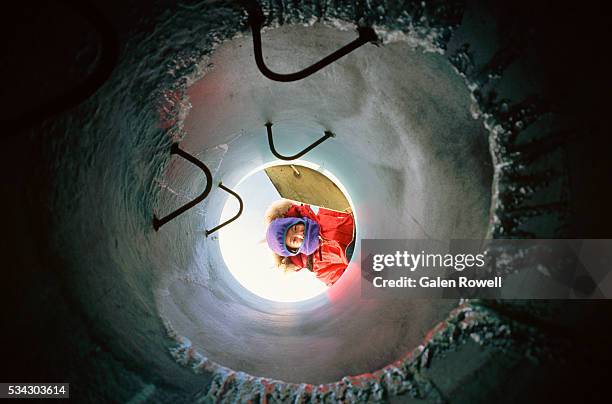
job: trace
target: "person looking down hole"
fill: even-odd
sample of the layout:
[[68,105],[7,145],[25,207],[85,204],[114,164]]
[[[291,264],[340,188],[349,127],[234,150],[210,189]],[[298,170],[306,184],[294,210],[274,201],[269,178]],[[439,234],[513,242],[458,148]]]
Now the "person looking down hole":
[[314,273],[317,278],[328,286],[332,286],[342,275],[346,269],[353,251],[355,230],[353,215],[349,207],[344,213],[320,207],[317,213],[309,205],[297,203],[286,199],[273,203],[265,213],[265,223],[267,227],[266,238],[267,243],[273,254],[276,266],[280,269],[286,271],[298,271],[305,268]]

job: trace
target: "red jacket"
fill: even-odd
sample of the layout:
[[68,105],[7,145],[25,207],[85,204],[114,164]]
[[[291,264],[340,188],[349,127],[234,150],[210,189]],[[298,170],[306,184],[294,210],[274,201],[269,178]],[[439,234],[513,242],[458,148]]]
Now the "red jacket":
[[[315,221],[320,225],[320,235],[323,239],[320,243],[319,247],[312,256],[312,263],[313,271],[317,278],[329,286],[333,285],[340,277],[343,273],[348,265],[348,261],[346,255],[346,248],[353,241],[354,225],[354,220],[352,214],[339,212],[323,208],[319,208],[318,215],[308,205],[294,205],[285,213],[284,217],[306,217]],[[290,257],[292,263],[301,269],[307,267],[308,256],[302,253]]]

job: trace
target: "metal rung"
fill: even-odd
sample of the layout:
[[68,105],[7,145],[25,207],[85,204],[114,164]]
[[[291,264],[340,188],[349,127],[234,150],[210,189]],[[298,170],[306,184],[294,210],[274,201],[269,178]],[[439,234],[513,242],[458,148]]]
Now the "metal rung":
[[302,79],[311,75],[363,45],[369,42],[378,44],[379,40],[373,28],[369,27],[357,27],[359,37],[343,47],[308,67],[298,72],[287,74],[281,74],[271,71],[265,64],[262,51],[261,34],[261,29],[265,21],[265,17],[258,2],[253,2],[247,10],[249,16],[248,20],[252,31],[255,59],[257,66],[263,75],[271,80],[282,82],[290,82]]
[[279,159],[288,161],[297,159],[301,157],[320,144],[326,140],[331,137],[336,137],[333,133],[329,131],[325,131],[323,136],[300,152],[294,155],[290,156],[286,156],[282,155],[275,149],[272,132],[272,123],[267,122],[265,125],[267,129],[269,146],[272,153]]
[[221,183],[219,183],[219,187],[234,196],[238,200],[239,204],[239,210],[237,214],[233,217],[221,224],[217,226],[210,230],[206,230],[205,234],[208,236],[213,233],[217,231],[223,227],[234,221],[242,214],[244,205],[242,200],[240,196],[235,192],[226,187]]
[[156,231],[162,226],[196,205],[204,200],[210,192],[212,188],[212,174],[206,165],[202,162],[188,153],[180,149],[177,143],[174,143],[171,148],[171,154],[177,154],[200,168],[204,173],[206,177],[206,188],[199,196],[159,220],[154,213],[153,222],[153,226]]

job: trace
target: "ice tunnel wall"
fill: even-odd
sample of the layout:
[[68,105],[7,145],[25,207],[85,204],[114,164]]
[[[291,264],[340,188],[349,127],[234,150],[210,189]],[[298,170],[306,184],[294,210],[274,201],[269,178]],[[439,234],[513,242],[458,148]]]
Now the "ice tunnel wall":
[[[57,288],[59,307],[73,325],[73,336],[55,335],[58,355],[50,362],[62,362],[60,353],[75,350],[98,370],[95,377],[125,380],[126,387],[108,395],[114,397],[163,400],[200,391],[203,398],[237,397],[273,386],[278,399],[312,395],[350,398],[350,394],[424,394],[432,387],[419,376],[433,354],[432,340],[452,344],[466,337],[511,340],[517,331],[521,342],[543,343],[531,334],[469,303],[437,300],[366,301],[360,297],[358,259],[330,292],[305,302],[286,304],[268,302],[244,290],[225,268],[215,236],[205,238],[204,231],[218,224],[227,195],[216,186],[221,181],[230,188],[250,170],[273,159],[268,147],[264,124],[272,121],[277,150],[294,153],[329,129],[337,135],[304,156],[331,171],[348,188],[358,219],[358,238],[474,238],[510,235],[526,220],[543,234],[556,223],[535,226],[530,218],[563,212],[563,205],[548,203],[563,194],[563,170],[554,178],[527,178],[532,160],[545,169],[561,165],[554,144],[540,143],[542,152],[524,155],[508,146],[511,140],[527,132],[524,143],[537,142],[561,124],[543,107],[535,101],[513,103],[485,95],[510,62],[490,38],[478,41],[462,20],[486,32],[488,21],[460,2],[401,7],[393,2],[300,5],[278,2],[263,5],[269,25],[263,36],[266,61],[274,71],[294,71],[355,38],[355,20],[374,26],[382,39],[381,47],[368,44],[308,79],[290,84],[269,82],[255,68],[244,11],[238,3],[204,2],[165,9],[148,32],[125,34],[126,46],[113,76],[90,101],[46,128],[52,133],[42,157],[53,175],[48,202],[51,264],[58,267]],[[169,155],[172,140],[207,164],[213,172],[213,191],[204,203],[155,232],[151,224],[153,212],[163,215],[200,193],[205,184],[201,172],[185,161]],[[544,208],[513,213],[511,208],[534,195]],[[502,82],[497,90],[500,97],[524,98],[513,85]],[[477,49],[462,46],[464,42],[479,43]],[[510,197],[522,185],[521,198]],[[525,77],[519,68],[513,79]]]
[[[249,36],[222,45],[208,62],[213,68],[188,89],[190,108],[181,147],[192,152],[214,169],[214,178],[230,187],[251,170],[274,159],[268,145],[264,123],[272,121],[276,148],[293,154],[329,130],[337,136],[314,149],[304,158],[333,172],[347,189],[353,201],[357,220],[358,238],[483,238],[487,230],[492,174],[484,127],[469,115],[469,94],[462,80],[439,54],[426,54],[400,42],[381,47],[367,46],[313,77],[291,84],[273,83],[261,75],[253,63]],[[193,229],[197,257],[192,264],[165,278],[160,305],[164,316],[177,334],[188,337],[193,347],[215,362],[259,376],[294,382],[324,383],[338,380],[346,374],[360,374],[383,366],[419,343],[424,333],[447,314],[453,302],[430,303],[427,308],[415,301],[378,302],[361,300],[359,259],[355,260],[345,275],[326,295],[305,303],[273,304],[254,297],[237,285],[224,264],[215,236],[203,238],[203,230],[217,225],[228,194],[219,189],[199,208],[201,215],[187,215],[159,231],[180,233],[187,225]],[[269,31],[265,36],[267,57],[282,71],[292,71],[304,60],[313,60],[352,40],[355,33],[319,25],[312,27],[289,26]],[[195,197],[203,187],[201,175],[184,161],[175,161],[165,182],[174,189],[175,178],[193,174],[186,182],[195,186],[179,191]],[[382,345],[371,345],[374,340],[385,341]],[[175,203],[174,193],[166,195]]]

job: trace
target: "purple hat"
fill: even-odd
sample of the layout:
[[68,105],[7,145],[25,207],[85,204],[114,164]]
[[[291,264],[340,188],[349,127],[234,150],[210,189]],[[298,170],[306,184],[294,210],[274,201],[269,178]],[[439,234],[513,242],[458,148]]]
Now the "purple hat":
[[[277,254],[284,257],[293,256],[302,253],[309,255],[313,253],[318,248],[319,242],[319,224],[311,219],[295,217],[290,217],[286,218],[281,218],[273,220],[268,227],[266,237],[267,242],[269,247]],[[304,240],[298,251],[292,252],[288,249],[285,243],[286,233],[290,227],[301,222],[305,226],[304,233]]]
[[320,227],[317,222],[307,218],[303,218],[305,226],[304,233],[304,240],[297,253],[302,253],[308,255],[313,254],[319,246],[319,237]]

